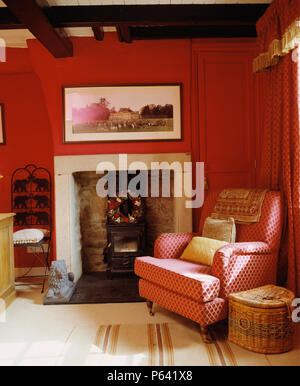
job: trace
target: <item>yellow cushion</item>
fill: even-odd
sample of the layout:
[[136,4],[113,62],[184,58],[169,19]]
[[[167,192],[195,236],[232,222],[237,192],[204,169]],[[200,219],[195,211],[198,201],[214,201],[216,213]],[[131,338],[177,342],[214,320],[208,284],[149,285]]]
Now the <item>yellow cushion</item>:
[[218,240],[225,241],[229,243],[235,243],[236,235],[236,228],[234,218],[222,219],[216,219],[211,217],[207,217],[204,223],[202,234],[203,237],[210,238]]
[[197,236],[192,239],[180,257],[182,259],[188,260],[207,265],[212,265],[214,255],[217,250],[221,247],[227,244],[227,242],[208,238],[202,237]]

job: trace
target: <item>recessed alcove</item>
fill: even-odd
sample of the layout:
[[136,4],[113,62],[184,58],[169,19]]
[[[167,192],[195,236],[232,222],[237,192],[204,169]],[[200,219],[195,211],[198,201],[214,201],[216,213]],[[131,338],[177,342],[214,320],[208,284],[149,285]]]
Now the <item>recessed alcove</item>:
[[[103,259],[103,251],[106,241],[106,229],[105,231],[107,199],[98,196],[95,188],[98,180],[104,175],[96,173],[97,167],[100,162],[115,164],[115,170],[119,171],[119,154],[100,155],[60,156],[55,156],[55,195],[56,225],[55,229],[56,235],[56,253],[57,259],[65,259],[68,271],[74,272],[76,282],[84,271],[102,271],[106,269],[106,265]],[[162,232],[192,232],[192,214],[191,209],[187,209],[185,205],[187,199],[184,195],[180,197],[145,197],[146,217],[148,226],[147,235],[147,250],[150,255],[153,250],[153,244],[156,237]],[[190,173],[184,170],[184,162],[191,162],[190,153],[165,153],[161,154],[127,154],[127,163],[128,167],[134,162],[142,162],[150,171],[153,162],[159,162],[164,168],[176,161],[182,168],[171,173],[170,187],[173,187],[176,179],[176,173]],[[191,183],[190,175],[187,180]],[[123,165],[121,170],[125,170]]]

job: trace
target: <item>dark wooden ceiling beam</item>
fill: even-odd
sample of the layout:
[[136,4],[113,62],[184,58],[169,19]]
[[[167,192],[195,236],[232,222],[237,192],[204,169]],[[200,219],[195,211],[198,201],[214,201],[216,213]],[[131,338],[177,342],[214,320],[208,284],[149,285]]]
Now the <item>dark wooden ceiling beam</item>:
[[206,26],[200,26],[160,26],[142,27],[144,26],[131,27],[131,32],[132,40],[142,40],[175,39],[211,38],[231,38],[252,37],[256,36],[256,31],[255,27],[246,25],[242,26],[234,26],[230,25],[226,26],[214,26],[210,25]]
[[57,58],[70,57],[73,55],[73,46],[71,40],[66,37],[61,37],[50,23],[40,7],[36,3],[34,0],[3,0],[15,18],[19,20],[22,25],[26,28],[43,44],[46,49],[50,51],[53,56]]
[[135,25],[147,25],[160,24],[164,25],[177,23],[186,25],[195,24],[203,22],[229,22],[234,24],[237,21],[248,22],[254,24],[265,11],[269,4],[219,4],[179,5],[127,5],[122,6],[118,5],[106,6],[56,6],[43,9],[45,13],[53,25],[64,27],[77,26],[85,26],[89,23],[94,23],[104,25],[116,25],[120,24]]
[[103,41],[104,37],[104,32],[103,27],[99,26],[92,26],[92,30],[95,38],[95,40],[99,41]]
[[[58,6],[43,8],[42,11],[54,28],[67,27],[102,26],[123,25],[131,26],[174,25],[244,25],[255,26],[256,22],[266,10],[269,4],[214,4],[210,5],[200,4],[198,5],[135,5],[121,6],[117,5],[107,6]],[[0,8],[0,29],[19,28],[26,28],[23,21],[19,20],[6,8]],[[24,0],[15,2],[25,4]]]
[[118,37],[120,42],[131,43],[132,43],[132,39],[130,30],[130,26],[122,24],[116,26]]
[[12,13],[7,7],[1,7],[0,10],[0,29],[22,29],[26,28]]

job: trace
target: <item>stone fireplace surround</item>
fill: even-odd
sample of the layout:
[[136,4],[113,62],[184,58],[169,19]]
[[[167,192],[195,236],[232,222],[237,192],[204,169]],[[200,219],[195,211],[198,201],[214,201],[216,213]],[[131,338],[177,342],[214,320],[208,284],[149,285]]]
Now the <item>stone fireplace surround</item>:
[[[119,154],[101,154],[97,155],[54,156],[55,186],[55,215],[56,225],[55,229],[56,235],[56,258],[65,260],[68,272],[74,272],[75,282],[81,277],[83,270],[81,252],[82,247],[81,242],[80,217],[80,204],[79,187],[75,180],[74,173],[81,172],[95,172],[98,164],[101,162],[109,162],[113,163],[118,171],[119,159]],[[191,157],[190,153],[161,153],[157,154],[127,154],[127,164],[139,161],[144,163],[150,171],[152,162],[167,162],[171,164],[178,161],[182,166],[182,173],[184,173],[184,162],[191,162]],[[174,220],[174,232],[192,232],[192,210],[185,207],[185,203],[188,198],[183,195],[182,197],[174,197],[174,208],[173,212]],[[192,188],[192,179],[189,175],[190,187],[190,192]]]

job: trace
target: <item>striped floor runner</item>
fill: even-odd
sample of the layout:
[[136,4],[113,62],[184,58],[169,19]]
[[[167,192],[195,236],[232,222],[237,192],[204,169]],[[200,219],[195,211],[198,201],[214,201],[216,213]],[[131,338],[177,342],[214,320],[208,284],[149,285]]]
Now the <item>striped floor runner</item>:
[[[200,333],[197,325],[187,326],[174,323],[158,323],[156,324],[134,325],[103,325],[99,326],[94,339],[87,364],[119,365],[164,366],[197,366],[201,365],[212,366],[234,366],[251,364],[255,365],[259,365],[262,359],[263,355],[249,352],[233,344],[227,340],[227,334],[224,328],[211,329],[212,344],[205,343]],[[246,352],[246,356],[240,353]],[[263,360],[261,364],[266,364]]]

